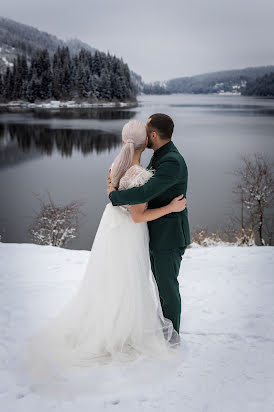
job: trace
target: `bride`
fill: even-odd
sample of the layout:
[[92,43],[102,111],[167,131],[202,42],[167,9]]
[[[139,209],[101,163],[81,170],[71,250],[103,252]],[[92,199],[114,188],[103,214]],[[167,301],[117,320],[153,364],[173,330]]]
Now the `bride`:
[[[171,201],[169,205],[156,209],[147,209],[145,203],[143,208],[132,206],[113,206],[111,202],[106,205],[93,243],[80,287],[70,301],[66,303],[59,315],[49,321],[28,340],[22,363],[24,380],[29,382],[33,390],[50,387],[57,392],[57,384],[63,382],[73,382],[71,388],[75,389],[77,382],[82,389],[85,382],[89,391],[92,385],[91,372],[99,372],[110,366],[135,365],[142,360],[157,360],[162,362],[174,359],[178,356],[180,338],[171,321],[163,316],[156,282],[150,267],[148,222],[171,212],[179,212],[185,208],[185,199],[178,201],[180,196]],[[130,120],[122,129],[123,148],[114,161],[110,170],[111,182],[120,190],[142,185],[153,177],[153,170],[147,170],[140,165],[140,159],[148,141],[145,124],[137,120]],[[97,375],[93,374],[93,384],[98,385]]]

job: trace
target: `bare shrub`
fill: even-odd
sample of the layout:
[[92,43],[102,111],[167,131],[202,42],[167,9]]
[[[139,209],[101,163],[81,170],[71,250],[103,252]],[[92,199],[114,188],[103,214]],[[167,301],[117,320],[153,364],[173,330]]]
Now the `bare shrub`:
[[215,232],[209,232],[207,227],[200,227],[198,226],[191,234],[191,242],[197,243],[198,244],[202,246],[208,246],[230,244],[230,243],[227,239],[226,235],[220,230],[219,229]]
[[56,205],[53,201],[49,193],[47,191],[49,200],[47,203],[41,199],[39,195],[35,194],[41,204],[41,208],[38,213],[37,211],[33,223],[29,226],[28,231],[35,243],[43,245],[50,245],[59,247],[63,247],[71,240],[76,237],[79,227],[79,214],[85,215],[79,210],[83,203],[82,201],[72,201],[66,205]]
[[[258,235],[260,245],[272,244],[273,228],[273,212],[274,190],[274,182],[272,170],[273,164],[260,153],[255,153],[253,159],[249,156],[242,155],[243,165],[233,173],[239,180],[233,192],[237,195],[237,199],[241,206],[241,229],[242,233],[248,233],[249,227]],[[267,238],[267,242],[264,237],[264,233]],[[266,213],[270,210],[270,214]]]
[[253,229],[250,225],[249,227],[241,228],[236,231],[235,232],[236,241],[235,242],[237,246],[254,246],[255,244],[255,234]]

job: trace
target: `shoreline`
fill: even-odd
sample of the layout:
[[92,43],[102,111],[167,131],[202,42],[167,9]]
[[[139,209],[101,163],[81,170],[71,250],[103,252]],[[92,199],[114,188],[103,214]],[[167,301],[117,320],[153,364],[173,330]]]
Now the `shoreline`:
[[134,102],[100,102],[92,103],[84,102],[78,103],[74,100],[66,101],[52,100],[48,102],[34,103],[30,103],[23,101],[17,100],[19,101],[11,101],[7,103],[0,103],[0,107],[7,108],[18,108],[27,109],[31,108],[54,109],[62,109],[73,108],[71,109],[80,108],[129,108],[138,106],[138,101]]
[[[64,101],[54,100],[48,101],[50,102],[31,103],[25,101],[17,100],[12,101],[5,103],[0,103],[0,108],[13,109],[45,109],[49,110],[60,109],[84,109],[88,108],[93,109],[98,109],[111,108],[115,109],[120,108],[132,108],[137,107],[139,104],[138,98],[135,102],[98,102],[94,103],[84,102],[78,103],[74,100]],[[252,97],[258,99],[264,99],[273,100],[274,96],[247,96],[240,93],[228,92],[221,92],[217,93],[201,93],[202,96],[229,96]],[[180,94],[184,95],[198,95],[191,93],[170,93],[176,95]],[[151,96],[148,94],[144,94],[142,93],[138,96]]]

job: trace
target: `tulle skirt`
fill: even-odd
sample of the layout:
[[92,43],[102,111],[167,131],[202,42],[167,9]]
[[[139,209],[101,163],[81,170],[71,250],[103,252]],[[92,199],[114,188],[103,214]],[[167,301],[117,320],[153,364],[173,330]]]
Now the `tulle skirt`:
[[146,223],[134,223],[127,208],[114,206],[108,202],[102,216],[79,289],[55,318],[51,319],[29,339],[19,361],[18,375],[32,390],[51,395],[65,397],[85,392],[98,392],[113,389],[115,384],[122,385],[125,380],[132,380],[132,384],[156,381],[163,372],[173,371],[182,354],[182,342],[171,321],[163,316],[157,285],[150,267],[148,227]]

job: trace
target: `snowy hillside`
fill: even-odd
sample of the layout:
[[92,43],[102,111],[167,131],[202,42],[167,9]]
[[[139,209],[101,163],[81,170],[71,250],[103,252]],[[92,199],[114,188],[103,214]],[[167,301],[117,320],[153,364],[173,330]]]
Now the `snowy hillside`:
[[[47,32],[40,30],[35,27],[21,23],[9,18],[0,17],[0,74],[6,72],[7,67],[13,68],[13,62],[17,55],[25,55],[28,63],[30,64],[31,58],[35,52],[41,49],[47,49],[50,55],[53,55],[56,51],[58,47],[62,48],[67,46],[72,56],[78,55],[81,49],[89,51],[93,54],[99,50],[95,48],[77,38],[70,38],[63,40]],[[141,76],[130,70],[131,81],[132,80],[138,92],[142,90],[143,84]]]
[[88,50],[94,53],[96,49],[76,38],[72,38],[65,41],[58,38],[54,35],[40,30],[35,27],[21,23],[9,18],[0,17],[0,72],[4,73],[7,66],[13,67],[13,60],[17,54],[27,55],[28,60],[35,50],[43,48],[47,48],[50,54],[54,53],[58,47],[68,47],[72,55],[78,54],[81,48]]
[[186,351],[172,377],[157,386],[148,385],[140,390],[126,385],[103,397],[92,395],[78,398],[71,402],[42,399],[23,385],[16,384],[8,362],[30,334],[49,318],[56,314],[79,286],[90,251],[81,251],[29,244],[16,244],[0,243],[0,296],[1,302],[0,325],[1,336],[0,345],[0,394],[1,410],[6,412],[80,411],[126,411],[243,412],[274,412],[274,311],[273,307],[274,289],[274,247],[199,246],[188,248],[183,257],[179,278],[182,303],[181,336],[186,345]]

